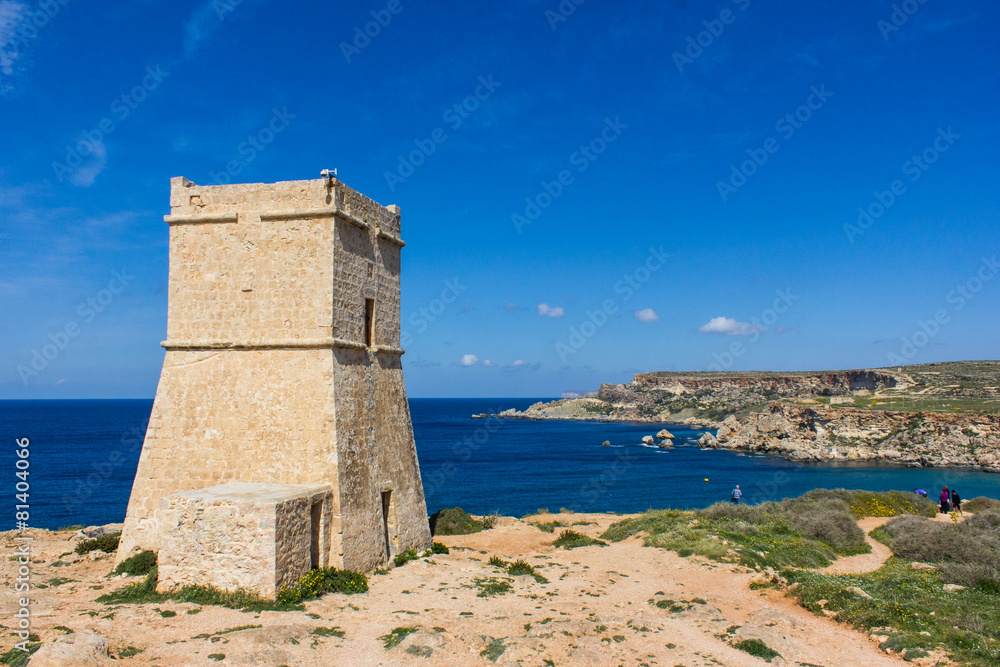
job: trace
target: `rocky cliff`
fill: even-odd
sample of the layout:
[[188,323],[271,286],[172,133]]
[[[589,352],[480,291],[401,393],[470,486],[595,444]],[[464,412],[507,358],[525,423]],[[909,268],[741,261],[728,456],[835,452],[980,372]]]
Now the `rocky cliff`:
[[730,372],[712,373],[639,373],[627,384],[601,384],[598,391],[583,397],[534,404],[524,411],[506,410],[496,417],[523,419],[564,419],[677,423],[719,430],[702,436],[702,446],[775,454],[794,460],[879,460],[913,465],[974,467],[1000,472],[1000,361],[970,361],[927,364],[906,367],[805,373]]
[[714,437],[710,432],[703,435],[699,444],[705,447],[774,454],[796,461],[882,461],[919,466],[960,466],[1000,472],[1000,414],[956,414],[803,407],[771,402],[760,412],[726,418]]

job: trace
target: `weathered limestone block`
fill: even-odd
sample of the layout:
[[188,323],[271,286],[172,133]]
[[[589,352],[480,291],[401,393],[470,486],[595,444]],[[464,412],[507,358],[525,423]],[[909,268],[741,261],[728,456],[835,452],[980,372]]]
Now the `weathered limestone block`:
[[213,487],[179,493],[162,498],[158,518],[160,538],[158,591],[169,591],[190,585],[209,585],[223,590],[248,589],[270,599],[311,569],[327,566],[333,505],[332,488],[324,485],[268,484],[230,483]]

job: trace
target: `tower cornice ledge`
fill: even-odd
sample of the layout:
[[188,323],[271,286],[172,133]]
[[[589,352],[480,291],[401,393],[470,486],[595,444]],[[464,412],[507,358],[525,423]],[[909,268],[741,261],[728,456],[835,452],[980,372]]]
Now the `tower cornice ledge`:
[[[285,349],[323,349],[342,348],[362,350],[369,349],[363,343],[351,341],[339,338],[327,337],[328,338],[245,341],[197,340],[165,341],[161,342],[161,346],[168,350],[262,350]],[[399,355],[404,352],[398,348],[385,348],[385,351],[398,350]],[[374,348],[376,352],[383,351],[378,348]]]

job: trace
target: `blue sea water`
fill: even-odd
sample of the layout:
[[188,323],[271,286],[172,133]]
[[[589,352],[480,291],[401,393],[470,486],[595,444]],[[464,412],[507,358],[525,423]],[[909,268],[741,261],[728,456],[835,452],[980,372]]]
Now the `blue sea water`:
[[[701,432],[679,426],[669,428],[678,437],[672,450],[643,447],[641,438],[660,429],[649,424],[556,421],[472,420],[472,413],[494,413],[507,408],[523,409],[538,399],[412,399],[411,413],[429,512],[458,505],[473,513],[523,515],[538,509],[588,511],[631,512],[655,508],[698,508],[728,498],[734,484],[742,485],[745,503],[796,496],[816,487],[882,490],[924,488],[933,494],[943,485],[958,489],[966,500],[981,494],[1000,498],[1000,475],[965,470],[909,468],[889,465],[823,464],[791,463],[775,457],[750,456],[724,451],[702,451],[690,444]],[[16,439],[29,438],[29,525],[44,528],[122,521],[152,404],[151,400],[79,400],[75,401],[0,401],[0,433],[4,437],[0,472],[0,531],[14,528],[17,499]],[[600,446],[607,439],[612,447]]]

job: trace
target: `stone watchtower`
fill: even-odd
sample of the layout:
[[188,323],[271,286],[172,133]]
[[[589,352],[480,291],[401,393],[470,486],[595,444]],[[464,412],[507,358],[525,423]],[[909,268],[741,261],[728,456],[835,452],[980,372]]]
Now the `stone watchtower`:
[[[125,519],[119,561],[139,547],[159,551],[185,530],[197,535],[177,549],[194,549],[221,570],[229,569],[224,551],[247,553],[215,542],[272,539],[261,553],[274,555],[275,502],[278,506],[278,540],[304,535],[306,565],[369,571],[410,546],[420,550],[430,547],[430,534],[401,365],[400,332],[400,208],[384,207],[333,178],[261,184],[199,186],[184,178],[171,179],[169,299],[166,355]],[[219,506],[228,507],[222,526],[196,527]],[[303,513],[281,514],[284,501],[302,504]],[[249,505],[261,516],[259,523],[247,522]]]

